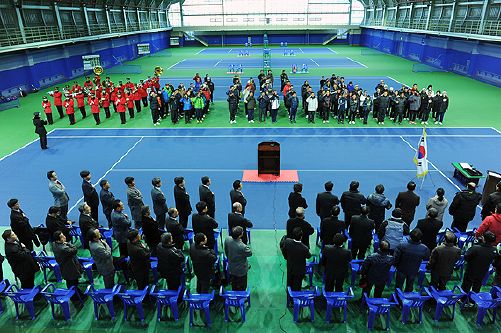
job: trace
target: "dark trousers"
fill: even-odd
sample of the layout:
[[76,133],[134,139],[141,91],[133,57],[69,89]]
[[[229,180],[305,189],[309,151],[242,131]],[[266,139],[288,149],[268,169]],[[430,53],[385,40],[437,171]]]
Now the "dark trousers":
[[128,110],[130,118],[134,118],[134,108],[128,108]]
[[79,107],[79,109],[82,115],[82,119],[85,119],[86,117],[86,111],[84,105],[83,107]]
[[309,111],[307,112],[308,118],[308,122],[312,122],[312,123],[314,122],[315,112],[316,111]]
[[169,290],[177,290],[179,287],[181,283],[181,279],[179,275],[173,275],[171,276],[165,277],[167,284]]
[[345,222],[346,228],[347,230],[351,222],[351,219],[353,215],[354,214],[347,212],[344,213],[345,217]]
[[126,257],[128,256],[127,243],[119,243],[118,245],[119,249],[120,257]]
[[148,101],[147,97],[142,97],[142,102],[144,107],[147,107],[148,105]]
[[338,110],[338,116],[337,114],[338,119],[338,123],[344,122],[345,112],[345,110]]
[[210,277],[204,276],[205,277],[197,276],[197,284],[196,289],[197,293],[205,294],[209,293],[210,287]]
[[453,221],[451,225],[451,228],[456,228],[460,231],[462,232],[466,232],[468,225],[469,221],[462,220],[454,218],[453,217]]
[[247,275],[241,276],[230,275],[231,283],[233,292],[234,291],[245,291],[247,288]]
[[141,112],[142,108],[141,107],[141,102],[140,100],[136,100],[134,101],[136,109],[138,113]]
[[401,123],[403,119],[403,113],[401,112],[397,112],[393,122],[394,122],[394,123],[398,121],[398,123]]
[[163,228],[165,227],[166,213],[161,213],[163,214],[157,214],[156,217],[159,228]]
[[111,289],[114,287],[115,283],[115,272],[112,273],[108,275],[103,275],[103,278],[105,289]]
[[41,149],[47,149],[47,134],[39,134],[40,142]]
[[22,289],[31,288],[35,287],[34,286],[35,272],[31,271],[25,271],[22,276],[17,276],[20,281]]
[[417,114],[417,110],[410,110],[409,113],[409,121],[415,122],[414,121],[416,120]]
[[172,123],[176,124],[179,120],[177,107],[172,107],[171,110],[171,119]]
[[108,221],[108,228],[112,228],[111,215],[111,213],[104,213],[105,216],[107,221]]
[[69,119],[70,125],[74,125],[76,123],[75,120],[75,116],[73,112],[72,114],[70,114],[68,115]]
[[68,207],[68,205],[66,205],[58,207],[60,208],[60,216],[65,219],[67,219]]
[[334,291],[334,287],[336,292],[341,292],[343,291],[344,277],[342,277],[326,276],[325,285],[325,291],[330,292]]
[[379,284],[374,284],[369,282],[365,288],[363,290],[364,293],[368,293],[367,294],[370,298],[371,291],[374,286],[375,288],[373,297],[377,298],[381,298],[385,287],[385,283]]
[[74,279],[76,280],[66,280],[66,285],[68,289],[74,286],[76,290],[75,294],[71,297],[72,302],[73,301],[80,301],[83,299],[84,295],[80,290],[78,287],[78,279]]
[[370,244],[354,244],[352,241],[351,248],[352,258],[354,259],[356,258],[360,260],[361,260],[365,259],[365,255]]
[[363,120],[363,124],[367,124],[368,120],[368,116],[370,111],[368,107],[363,107],[363,113],[362,111]]
[[467,293],[471,291],[472,290],[477,293],[480,291],[482,283],[483,278],[477,278],[473,277],[468,274],[464,274],[463,282],[461,288]]
[[304,279],[304,274],[298,275],[290,274],[288,271],[287,276],[287,286],[291,287],[291,290],[294,291],[300,291],[301,289],[302,283],[303,277]]
[[249,121],[254,120],[254,109],[248,109],[248,119]]
[[353,111],[350,109],[348,117],[348,121],[355,121],[356,115],[356,111]]
[[444,118],[445,112],[439,112],[438,114],[437,112],[436,121],[443,122]]
[[184,110],[184,113],[185,123],[189,123],[191,120],[191,109],[187,109],[189,110]]
[[425,122],[427,122],[429,118],[430,111],[429,110],[425,110],[422,115],[422,116],[421,120]]
[[235,107],[230,107],[229,111],[230,113],[230,121],[234,121],[235,119],[236,114],[237,112],[237,108]]
[[96,122],[96,125],[99,125],[100,123],[100,117],[99,113],[93,113],[93,116]]
[[138,290],[142,290],[146,287],[148,286],[149,278],[149,271],[145,271],[147,272],[137,272],[133,273],[135,281],[136,281],[137,287]]
[[110,108],[108,107],[104,107],[105,115],[105,116],[107,119],[111,117],[110,110]]
[[56,106],[56,108],[59,114],[60,119],[63,118],[64,118],[64,114],[62,105],[58,106]]
[[415,275],[411,275],[405,274],[399,271],[397,271],[396,278],[396,288],[398,288],[402,289],[405,280],[405,288],[404,292],[412,292],[414,287],[414,281],[416,276]]
[[266,121],[266,109],[264,108],[259,108],[259,121],[261,122]]
[[378,112],[378,122],[384,122],[386,114],[386,109],[380,109]]
[[159,113],[158,109],[151,109],[152,118],[153,122],[153,124],[157,123],[159,119]]
[[126,122],[126,117],[125,112],[119,112],[121,123],[121,124],[125,124]]
[[432,271],[431,274],[431,279],[430,284],[439,290],[445,290],[447,282],[450,280],[450,276],[440,276],[436,273]]
[[278,109],[271,109],[271,114],[272,122],[276,122],[277,121]]
[[187,227],[188,222],[189,214],[181,214],[180,212],[179,217],[179,221],[182,226],[186,229]]
[[289,115],[290,117],[290,121],[294,121],[296,120],[297,108],[297,107],[295,108],[291,108],[290,111]]
[[[98,204],[97,206],[91,206],[91,217],[97,222],[98,222],[99,212],[98,206],[99,208]],[[85,236],[87,236],[86,234]]]
[[52,125],[53,123],[53,118],[52,113],[47,113],[45,114],[49,125]]

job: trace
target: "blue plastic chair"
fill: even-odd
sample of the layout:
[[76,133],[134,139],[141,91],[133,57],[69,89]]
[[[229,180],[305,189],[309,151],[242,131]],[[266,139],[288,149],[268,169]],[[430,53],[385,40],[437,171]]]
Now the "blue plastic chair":
[[388,298],[372,298],[368,297],[367,293],[364,293],[363,300],[368,307],[368,329],[372,330],[374,326],[374,322],[377,315],[384,315],[386,318],[386,329],[389,330],[390,328],[390,311],[392,307],[398,305],[398,302],[394,293]]
[[219,294],[224,300],[224,307],[225,321],[229,321],[229,306],[239,308],[241,314],[242,322],[246,322],[246,315],[245,304],[247,303],[249,307],[251,306],[250,297],[250,290],[249,286],[246,291],[225,291],[222,285],[220,288]]
[[72,225],[68,227],[70,231],[69,233],[72,237],[72,241],[74,242],[78,239],[79,240],[82,247],[84,246],[84,242],[83,235],[82,235],[80,227],[76,225],[72,224]]
[[354,287],[355,285],[356,279],[361,269],[364,260],[353,259],[350,264],[351,266],[351,287]]
[[425,281],[426,273],[430,273],[432,271],[429,271],[426,267],[428,263],[427,259],[426,261],[421,261],[420,267],[418,273],[418,281],[417,279],[418,287],[421,288],[422,288],[424,281]]
[[174,319],[177,322],[179,318],[178,300],[180,299],[180,295],[182,295],[184,288],[184,284],[181,284],[177,290],[164,290],[162,289],[158,290],[156,285],[152,286],[150,292],[150,296],[156,299],[157,309],[157,319],[160,323],[161,320],[162,312],[162,308],[166,307],[170,308]]
[[5,290],[4,294],[10,298],[14,302],[16,311],[16,320],[20,319],[19,318],[19,304],[23,304],[28,311],[32,320],[36,319],[35,318],[34,299],[40,292],[42,288],[38,285],[33,288],[29,289],[21,289],[16,284],[12,284]]
[[[69,302],[71,298],[77,291],[75,286],[70,287],[69,289],[57,288],[51,283],[44,287],[41,291],[42,295],[50,306],[52,314],[52,318],[56,321],[55,309],[55,305],[60,305],[64,316],[66,321],[71,320],[70,308],[69,307]],[[81,303],[83,301],[80,299]]]
[[206,320],[206,325],[210,327],[212,323],[210,316],[210,304],[214,297],[214,290],[209,294],[191,294],[189,290],[186,290],[183,299],[188,303],[189,309],[190,322],[190,326],[194,325],[193,324],[194,311],[197,310],[204,311]]
[[145,287],[144,290],[131,290],[123,289],[119,291],[116,295],[122,300],[124,308],[124,320],[128,320],[128,309],[133,306],[136,310],[142,323],[144,322],[144,310],[142,304],[144,299],[148,293],[150,287]]
[[[10,284],[9,280],[5,279],[0,282],[0,295],[5,295],[5,292],[10,285]],[[0,300],[0,314],[4,312],[4,310],[2,302]]]
[[425,290],[421,290],[420,292],[404,292],[399,288],[396,289],[396,294],[398,298],[401,302],[402,308],[402,316],[401,320],[403,324],[406,324],[408,321],[410,313],[412,308],[418,308],[419,312],[419,323],[422,324],[422,313],[425,303],[432,297],[427,294]]
[[96,290],[93,285],[89,285],[85,291],[84,294],[89,296],[93,301],[94,310],[94,314],[95,320],[99,320],[99,309],[100,305],[106,304],[110,314],[112,320],[115,320],[115,314],[113,301],[115,296],[121,291],[122,286],[116,285],[111,289],[102,289]]
[[150,257],[150,266],[154,279],[155,284],[159,283],[158,282],[158,258],[156,257]]
[[348,291],[344,292],[326,292],[324,287],[322,287],[322,293],[325,298],[327,302],[326,317],[326,322],[330,322],[331,320],[333,308],[343,308],[343,323],[347,322],[347,302],[355,296],[351,287],[349,287]]
[[306,264],[306,274],[308,275],[309,279],[309,287],[312,287],[313,285],[313,281],[314,269],[318,262],[317,261],[316,256],[315,258],[314,256],[312,261],[307,261]]
[[321,234],[320,227],[317,227],[316,230],[316,245],[319,247],[323,248],[323,243],[320,242],[321,238]]
[[493,287],[490,292],[481,292],[477,293],[473,292],[473,291],[469,293],[469,298],[474,302],[475,302],[478,308],[476,324],[480,327],[483,324],[484,318],[490,309],[492,312],[492,316],[491,323],[495,322],[497,314],[497,309],[501,304],[501,287]]
[[184,240],[189,242],[190,246],[193,243],[194,235],[193,229],[187,228],[185,228],[184,231]]
[[80,257],[78,259],[87,276],[88,280],[91,285],[94,283],[93,277],[93,273],[92,268],[94,263],[94,259],[92,257],[88,258]]
[[462,232],[457,229],[458,228],[453,228],[453,232],[454,232],[457,238],[458,242],[458,246],[461,250],[464,246],[468,245],[472,245],[475,240],[475,233],[477,229],[478,228],[475,228],[471,230],[467,230],[466,232]]
[[42,269],[45,283],[48,283],[47,270],[53,271],[55,277],[57,282],[61,282],[62,281],[62,277],[59,264],[57,262],[53,256],[47,256],[47,255],[44,251],[40,251],[38,255],[33,252],[32,253],[33,256],[35,260],[40,266]]
[[292,291],[290,287],[287,288],[288,294],[288,307],[290,304],[290,300],[292,300],[293,307],[294,311],[293,314],[294,322],[298,322],[299,313],[302,308],[308,307],[310,310],[310,318],[313,323],[315,311],[314,306],[314,301],[315,297],[319,296],[320,294],[317,287],[314,288],[314,290],[302,291]]
[[446,290],[438,291],[435,287],[431,286],[430,288],[425,288],[426,293],[435,299],[436,303],[436,308],[434,320],[438,322],[441,317],[444,308],[447,307],[452,306],[452,319],[454,319],[455,311],[455,307],[458,301],[467,296],[467,294],[458,286],[456,284],[452,290]]
[[97,229],[101,232],[100,233],[104,238],[112,250],[113,248],[112,240],[113,232],[113,228],[99,228]]

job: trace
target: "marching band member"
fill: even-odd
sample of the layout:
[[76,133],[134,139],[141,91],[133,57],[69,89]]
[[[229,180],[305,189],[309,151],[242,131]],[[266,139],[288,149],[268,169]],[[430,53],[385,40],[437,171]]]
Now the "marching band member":
[[125,97],[127,104],[127,106],[129,113],[130,118],[134,118],[134,98],[130,91],[128,90],[127,89],[125,93]]
[[134,87],[132,92],[133,98],[137,112],[140,113],[141,111],[141,97],[139,92],[137,88],[135,87]]
[[105,92],[105,93],[101,98],[101,104],[104,109],[106,118],[110,118],[110,96],[109,92]]
[[140,80],[140,82],[138,85],[138,91],[142,100],[143,106],[143,107],[147,107],[148,105],[148,96],[147,89],[148,87],[146,83],[142,80]]
[[70,94],[67,94],[64,102],[63,105],[69,118],[70,124],[70,125],[74,125],[75,124],[74,105],[74,101]]
[[76,92],[75,90],[75,95],[74,95],[77,101],[77,106],[79,109],[82,115],[82,119],[85,119],[86,117],[85,102],[85,96],[82,90],[77,90]]
[[49,125],[52,125],[53,123],[52,111],[50,102],[46,96],[44,96],[42,102],[42,106],[47,119]]
[[64,117],[63,109],[62,104],[63,104],[62,99],[62,94],[59,90],[59,87],[56,87],[54,91],[49,93],[54,99],[54,105],[58,111],[60,118],[60,119]]
[[118,92],[116,95],[116,99],[114,102],[114,106],[115,104],[117,108],[117,112],[118,112],[120,116],[121,124],[125,124],[126,122],[126,118],[125,114],[126,110],[126,101],[125,97],[120,93],[122,92]]
[[99,104],[99,100],[96,96],[91,94],[88,98],[88,103],[91,108],[91,112],[96,122],[96,126],[100,124],[100,114],[99,116],[100,111]]

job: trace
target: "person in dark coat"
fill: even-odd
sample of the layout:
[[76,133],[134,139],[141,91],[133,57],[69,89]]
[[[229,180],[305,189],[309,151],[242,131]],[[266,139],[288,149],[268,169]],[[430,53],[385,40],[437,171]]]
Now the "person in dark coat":
[[47,121],[40,118],[40,113],[35,111],[33,119],[33,124],[35,127],[35,133],[39,135],[41,149],[46,150],[44,149],[48,149],[47,142],[47,131],[44,125],[48,125]]
[[363,206],[361,210],[361,215],[352,216],[352,219],[349,230],[349,234],[351,238],[351,251],[352,257],[361,260],[365,259],[365,255],[368,249],[371,244],[373,238],[372,234],[375,228],[375,222],[368,217],[369,212],[369,208],[367,206]]
[[188,220],[189,216],[192,211],[192,207],[190,203],[190,197],[185,188],[185,182],[183,177],[175,177],[174,180],[175,185],[174,188],[174,196],[176,209],[178,210],[179,216],[179,220],[183,228],[187,228]]
[[58,263],[60,268],[62,277],[66,280],[66,285],[68,289],[75,285],[76,292],[72,299],[77,300],[81,299],[83,295],[78,287],[78,281],[84,271],[78,259],[77,254],[78,251],[75,245],[67,242],[66,238],[61,231],[56,231],[53,236],[54,241],[52,244],[52,248],[56,262]]
[[120,199],[116,199],[113,205],[113,211],[111,215],[112,224],[113,230],[113,236],[117,242],[119,247],[120,257],[127,257],[127,240],[128,242],[127,236],[130,229],[131,231],[131,222],[128,216],[124,212],[124,206]]
[[210,217],[215,218],[215,196],[214,194],[209,187],[211,184],[211,180],[209,177],[205,176],[201,178],[202,185],[199,185],[199,193],[200,201],[206,202],[206,203],[208,207],[208,211],[207,213]]
[[392,205],[390,201],[384,194],[384,185],[380,184],[375,187],[375,192],[371,194],[367,197],[367,204],[370,209],[368,217],[374,221],[376,231],[380,227],[381,223],[385,220],[385,211],[391,209]]
[[339,201],[338,197],[332,194],[332,190],[334,185],[330,180],[324,184],[325,192],[317,193],[316,204],[316,213],[320,218],[320,222],[325,218],[329,217],[331,215],[332,207],[338,205]]
[[235,202],[239,202],[242,206],[242,215],[245,215],[245,210],[247,203],[247,201],[245,197],[241,191],[243,186],[243,183],[239,180],[235,180],[232,186],[233,188],[230,192],[230,198],[232,207]]
[[178,249],[183,250],[184,245],[185,241],[184,234],[184,229],[177,219],[178,215],[177,208],[171,207],[168,211],[168,217],[166,221],[166,230],[171,234],[174,244]]
[[78,210],[80,211],[79,224],[80,229],[82,236],[83,242],[82,247],[88,250],[89,246],[88,232],[92,229],[99,229],[99,223],[93,219],[91,215],[91,207],[85,202],[79,206]]
[[113,204],[115,200],[114,194],[108,189],[110,189],[110,185],[108,181],[106,179],[102,179],[99,183],[99,184],[101,188],[99,195],[102,207],[103,212],[108,222],[108,228],[112,228],[111,213],[113,209]]
[[79,173],[83,180],[82,185],[83,196],[84,200],[91,208],[91,215],[93,219],[97,222],[99,222],[98,216],[99,214],[98,208],[99,206],[99,195],[94,187],[91,182],[91,174],[89,170],[84,170]]
[[402,289],[405,280],[406,283],[404,292],[412,292],[414,287],[414,281],[418,273],[422,261],[428,259],[430,255],[430,250],[423,244],[421,242],[423,234],[417,227],[410,232],[410,240],[406,242],[402,242],[396,247],[394,257],[394,264],[397,270],[396,279],[396,289]]
[[35,273],[40,270],[40,268],[32,256],[30,250],[22,243],[20,241],[15,233],[11,230],[7,229],[1,234],[5,242],[5,255],[14,275],[20,282],[23,289],[34,287]]
[[134,177],[126,177],[124,181],[127,186],[127,202],[131,212],[131,217],[134,222],[134,226],[138,229],[142,227],[141,214],[141,210],[144,205],[142,193],[140,191],[136,186]]
[[141,240],[139,232],[135,229],[129,231],[127,236],[128,240],[127,247],[128,255],[130,259],[129,262],[129,267],[136,282],[138,290],[142,290],[149,285],[150,259],[150,253],[149,249],[145,246]]
[[396,199],[395,204],[395,208],[400,208],[402,212],[402,220],[410,227],[411,224],[414,218],[416,208],[420,203],[420,197],[414,193],[415,187],[416,189],[416,184],[412,181],[407,184],[407,192],[399,192]]
[[482,222],[487,217],[493,214],[494,214],[497,204],[501,203],[501,181],[499,181],[496,186],[496,190],[488,196],[484,204],[483,205],[481,214],[482,218]]
[[438,211],[434,208],[430,208],[427,212],[425,219],[418,220],[416,228],[420,229],[423,234],[422,243],[427,246],[431,252],[437,245],[437,236],[439,232],[443,225],[443,223],[441,220],[437,219],[438,215]]
[[153,208],[159,228],[164,228],[165,224],[166,216],[168,209],[165,196],[161,189],[162,183],[161,178],[155,177],[152,181],[153,187],[151,191],[151,196],[153,204]]
[[151,256],[156,256],[156,250],[157,246],[160,242],[161,235],[162,233],[156,220],[151,216],[151,212],[149,206],[143,206],[142,210],[142,214],[143,228],[142,226],[143,236],[145,241],[151,251]]
[[51,206],[48,211],[48,214],[45,221],[45,225],[52,240],[52,237],[56,231],[61,231],[69,242],[71,239],[70,232],[70,228],[72,224],[72,221],[66,220],[60,216],[60,208],[55,206]]
[[208,293],[210,289],[211,281],[214,277],[215,273],[214,265],[217,259],[217,256],[212,247],[207,247],[207,237],[202,233],[197,233],[194,238],[194,242],[190,248],[190,257],[193,265],[193,269],[197,279],[197,284],[196,289],[197,293]]
[[344,235],[340,233],[333,236],[333,245],[325,245],[322,251],[322,264],[325,269],[325,291],[330,292],[334,291],[334,287],[336,292],[342,292],[344,282],[349,270],[352,257],[351,252],[343,247],[344,243],[346,239]]
[[358,190],[359,186],[359,181],[352,181],[350,184],[349,191],[345,191],[342,195],[340,200],[341,206],[345,215],[345,222],[348,227],[351,221],[351,217],[354,215],[360,215],[362,205],[366,204],[367,201],[364,195]]
[[464,259],[466,263],[466,267],[461,288],[467,293],[472,290],[478,293],[482,285],[482,281],[486,275],[492,263],[499,255],[497,251],[495,242],[496,238],[493,232],[486,231],[480,239],[480,243],[476,244],[469,248],[464,256]]
[[459,231],[464,232],[467,230],[468,224],[474,217],[476,212],[477,206],[480,203],[482,196],[481,194],[476,192],[476,184],[472,182],[467,184],[467,189],[457,193],[456,194],[449,208],[449,214],[453,216],[452,228],[457,228]]
[[302,207],[298,207],[294,218],[291,218],[287,221],[286,226],[287,238],[293,238],[293,232],[296,227],[298,227],[301,229],[303,237],[301,241],[308,249],[310,248],[309,239],[310,235],[314,234],[314,229],[309,222],[305,221],[304,210]]
[[242,214],[242,206],[239,202],[235,202],[232,207],[232,213],[228,213],[228,230],[230,231],[237,226],[239,226],[243,229],[242,242],[247,245],[248,243],[247,228],[252,228],[253,226],[252,222],[246,218]]
[[452,276],[455,264],[461,257],[461,249],[456,245],[457,241],[457,238],[453,232],[447,231],[445,235],[445,239],[444,243],[433,249],[429,260],[427,264],[426,268],[431,271],[431,278],[430,285],[433,286],[439,290],[445,290],[448,282]]
[[346,229],[346,225],[344,221],[340,220],[339,219],[340,210],[339,206],[333,206],[331,210],[330,216],[322,220],[320,224],[320,239],[324,245],[333,245],[333,239],[335,235],[339,233],[344,234]]
[[112,250],[105,240],[103,240],[100,233],[98,229],[94,230],[90,230],[88,235],[89,243],[89,248],[91,255],[93,259],[98,272],[103,276],[104,285],[106,289],[112,289],[115,284],[115,273],[114,258],[112,255]]
[[310,259],[312,255],[309,250],[308,247],[301,242],[303,235],[302,231],[300,227],[296,227],[292,233],[292,238],[286,238],[283,245],[282,252],[284,257],[287,262],[287,286],[291,288],[292,291],[300,291],[301,289],[302,281],[306,273],[306,259]]
[[296,209],[299,207],[306,209],[308,206],[306,202],[305,198],[303,198],[301,193],[304,186],[300,183],[296,183],[293,187],[293,192],[290,193],[288,198],[289,210],[288,214],[290,218],[292,218],[296,217]]
[[214,229],[218,228],[218,223],[211,217],[207,214],[208,210],[206,202],[201,201],[196,204],[197,213],[192,215],[192,225],[194,234],[202,233],[206,236],[207,240],[206,244],[210,249],[215,248],[216,241],[214,233]]
[[172,235],[168,232],[162,235],[161,239],[161,243],[157,245],[157,249],[156,251],[158,259],[158,271],[161,277],[165,279],[169,290],[177,290],[181,284],[181,279],[182,279],[185,260],[182,250],[175,246]]
[[381,298],[389,275],[389,272],[394,261],[394,257],[389,254],[389,243],[383,240],[380,243],[378,252],[372,254],[367,257],[362,264],[361,273],[362,279],[366,280],[366,284],[362,291],[370,297],[372,288],[375,287],[373,298]]
[[37,236],[36,236],[28,218],[20,208],[19,200],[14,198],[7,201],[7,206],[11,209],[10,218],[10,226],[12,230],[17,236],[20,242],[26,246],[30,251],[33,251],[34,247],[33,245],[40,246],[40,243]]

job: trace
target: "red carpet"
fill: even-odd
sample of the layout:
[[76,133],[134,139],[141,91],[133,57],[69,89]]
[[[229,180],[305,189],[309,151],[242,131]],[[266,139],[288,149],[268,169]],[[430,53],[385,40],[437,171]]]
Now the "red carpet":
[[242,180],[244,182],[298,182],[299,179],[297,170],[281,170],[280,176],[271,175],[267,174],[258,175],[258,170],[244,170]]

